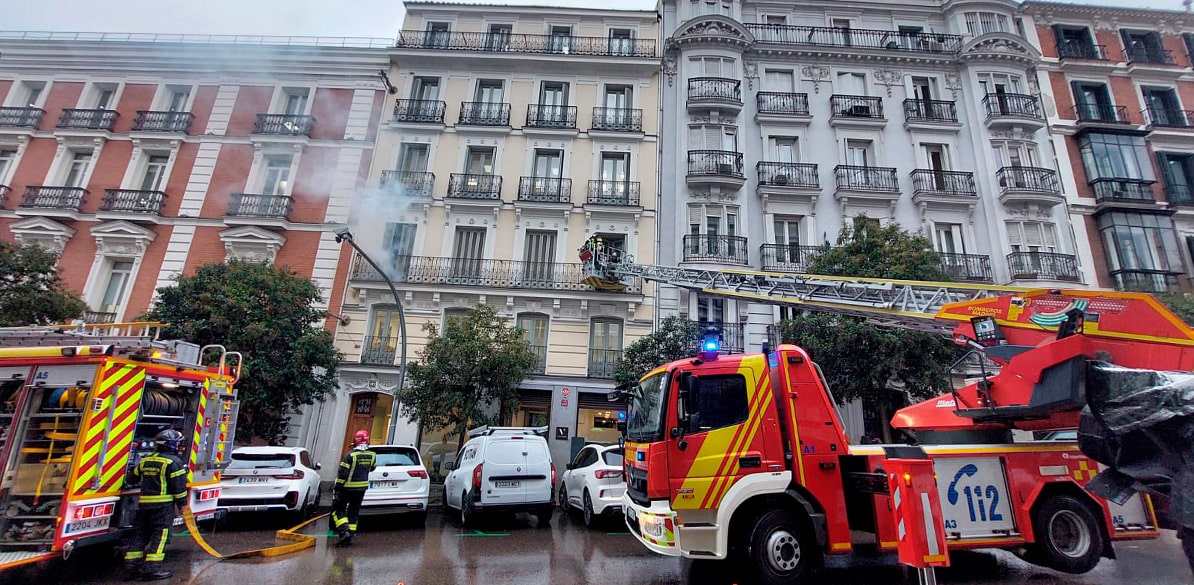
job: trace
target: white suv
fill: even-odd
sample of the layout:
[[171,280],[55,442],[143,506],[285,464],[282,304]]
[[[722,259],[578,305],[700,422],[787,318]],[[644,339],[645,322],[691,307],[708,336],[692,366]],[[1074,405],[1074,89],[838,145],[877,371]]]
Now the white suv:
[[361,515],[381,515],[405,512],[412,513],[416,524],[423,524],[426,520],[430,483],[427,471],[421,461],[420,454],[414,447],[405,445],[372,445],[368,448],[376,454],[376,467],[369,475],[369,486],[361,505]]
[[625,483],[623,479],[623,458],[620,448],[616,445],[607,446],[590,444],[581,450],[563,473],[558,491],[558,503],[565,512],[578,507],[582,512],[585,525],[590,528],[594,527],[599,517],[605,515],[620,517],[622,510],[621,500],[625,490]]
[[459,510],[462,524],[471,525],[479,513],[497,511],[525,511],[536,515],[540,528],[549,525],[553,511],[553,498],[556,470],[551,460],[545,435],[548,428],[504,427],[482,427],[469,432],[470,439],[461,449],[456,460],[446,465],[450,472],[444,483],[444,507]]

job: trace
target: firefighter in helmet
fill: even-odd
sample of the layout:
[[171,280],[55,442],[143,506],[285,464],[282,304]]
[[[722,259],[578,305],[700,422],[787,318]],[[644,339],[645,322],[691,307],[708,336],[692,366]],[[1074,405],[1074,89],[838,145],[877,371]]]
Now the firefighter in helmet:
[[187,468],[178,454],[184,437],[179,431],[172,429],[160,431],[154,438],[154,452],[142,458],[133,471],[131,481],[140,486],[140,491],[132,541],[124,557],[130,580],[157,580],[170,578],[173,574],[160,568],[165,556],[165,547],[177,512],[181,513],[187,506]]
[[339,536],[338,546],[350,545],[356,531],[361,503],[369,484],[369,473],[376,468],[376,454],[369,449],[370,437],[368,431],[359,430],[354,435],[352,448],[340,463],[333,495],[333,508],[331,518],[334,527]]

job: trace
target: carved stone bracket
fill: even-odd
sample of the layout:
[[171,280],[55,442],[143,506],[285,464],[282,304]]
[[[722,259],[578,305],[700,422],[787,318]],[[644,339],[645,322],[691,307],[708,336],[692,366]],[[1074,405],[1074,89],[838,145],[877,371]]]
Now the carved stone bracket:
[[820,83],[828,79],[830,72],[829,68],[817,65],[806,65],[801,68],[801,74],[804,80],[814,82],[814,93],[819,93],[819,87]]
[[749,89],[754,89],[755,83],[759,78],[758,63],[754,61],[748,60],[744,62],[744,77],[746,78]]
[[663,62],[663,71],[667,79],[668,86],[670,87],[674,85],[674,81],[677,74],[677,59],[674,53],[669,52],[668,54],[665,54]]
[[945,87],[951,91],[953,99],[956,101],[962,88],[961,80],[959,75],[955,73],[946,73],[944,76],[944,81]]
[[889,69],[880,69],[872,71],[876,83],[887,87],[887,97],[892,97],[892,87],[903,85],[903,80],[904,76],[901,71]]

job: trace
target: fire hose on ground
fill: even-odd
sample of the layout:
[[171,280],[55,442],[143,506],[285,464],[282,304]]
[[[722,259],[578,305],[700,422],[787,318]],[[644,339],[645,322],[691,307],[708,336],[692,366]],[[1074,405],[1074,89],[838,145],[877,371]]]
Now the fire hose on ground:
[[222,554],[209,545],[200,533],[193,514],[187,508],[183,513],[184,522],[195,541],[205,552],[220,560],[281,556],[314,547],[317,540],[316,536],[298,533],[298,531],[319,520],[329,515],[323,514],[307,520],[298,525],[288,529],[278,530],[275,535],[275,539],[289,543],[271,547],[228,554]]

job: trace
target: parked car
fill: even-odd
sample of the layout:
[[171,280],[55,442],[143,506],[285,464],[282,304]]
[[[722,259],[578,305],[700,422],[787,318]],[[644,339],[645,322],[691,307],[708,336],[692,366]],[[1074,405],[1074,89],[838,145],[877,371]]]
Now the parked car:
[[542,528],[550,523],[554,507],[553,496],[557,470],[551,460],[545,435],[547,428],[507,427],[483,427],[469,432],[470,438],[461,449],[455,461],[447,463],[446,467],[450,472],[445,480],[444,493],[445,512],[454,508],[460,515],[462,524],[468,526],[473,524],[480,513],[505,511],[511,512],[524,511],[536,516]]
[[221,474],[221,489],[217,507],[233,512],[286,511],[302,516],[311,515],[318,505],[321,493],[320,488],[319,464],[313,464],[309,453],[306,449],[298,447],[243,447],[233,450],[229,465]]
[[361,515],[381,515],[401,513],[412,513],[416,523],[422,524],[426,521],[430,484],[428,473],[416,448],[406,445],[373,445],[369,447],[376,455],[376,466],[369,476],[369,487],[362,502]]
[[558,495],[558,503],[565,512],[575,509],[581,510],[584,523],[587,527],[593,527],[603,515],[620,518],[622,512],[621,499],[625,491],[625,483],[623,479],[623,457],[617,445],[586,445],[576,456],[562,475]]

